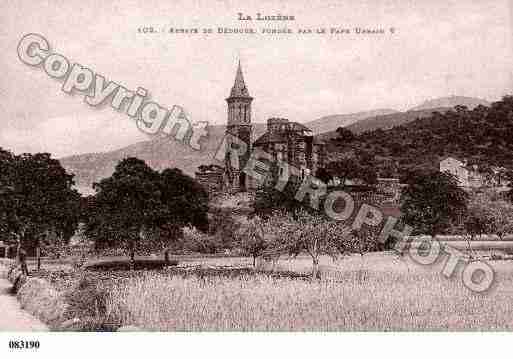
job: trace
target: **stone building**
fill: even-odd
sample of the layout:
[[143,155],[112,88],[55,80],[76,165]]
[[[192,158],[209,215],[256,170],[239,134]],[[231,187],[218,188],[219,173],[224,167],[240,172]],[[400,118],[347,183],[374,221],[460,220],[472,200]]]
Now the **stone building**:
[[450,174],[457,178],[460,187],[467,188],[479,188],[484,186],[487,184],[487,180],[485,178],[478,170],[478,165],[468,165],[466,160],[461,161],[457,159],[452,157],[448,157],[440,162],[440,172],[445,172]]
[[[241,66],[239,61],[234,84],[227,99],[227,121],[226,134],[232,135],[226,137],[226,153],[224,163],[224,168],[216,165],[200,166],[196,174],[197,180],[213,195],[220,193],[236,193],[255,189],[262,183],[257,183],[243,172],[245,166],[253,149],[266,151],[274,162],[284,161],[289,165],[294,166],[300,171],[299,175],[304,177],[309,174],[314,174],[317,170],[325,165],[326,157],[326,147],[324,143],[316,139],[310,129],[303,125],[283,118],[270,118],[267,122],[267,131],[252,144],[251,140],[252,136],[251,107],[253,99],[250,95],[245,83]],[[238,160],[239,166],[232,166],[233,160],[230,156],[235,152],[230,149],[242,145],[249,149],[239,156]],[[271,175],[276,173],[270,171]]]
[[457,179],[460,186],[463,187],[471,187],[471,182],[476,182],[471,180],[471,171],[467,165],[466,161],[461,161],[458,159],[452,157],[448,157],[440,162],[440,172],[448,173],[452,175]]
[[225,163],[225,177],[224,181],[227,189],[231,192],[247,191],[248,185],[248,181],[244,172],[242,171],[251,153],[251,136],[252,132],[251,117],[251,104],[253,100],[245,84],[241,67],[239,60],[235,81],[229,96],[226,100],[227,104],[227,124],[226,133],[236,137],[238,142],[243,141],[248,150],[238,157],[239,166],[235,167],[232,165],[233,161],[230,157],[233,153],[230,149],[230,147],[239,145],[231,142],[233,137],[227,136]]
[[267,131],[254,142],[253,147],[256,149],[262,150],[271,155],[272,161],[276,163],[283,161],[299,170],[299,175],[302,178],[310,174],[314,175],[318,169],[324,167],[326,159],[326,148],[325,143],[316,139],[309,128],[296,122],[291,122],[287,119],[281,118],[270,118],[267,122]]

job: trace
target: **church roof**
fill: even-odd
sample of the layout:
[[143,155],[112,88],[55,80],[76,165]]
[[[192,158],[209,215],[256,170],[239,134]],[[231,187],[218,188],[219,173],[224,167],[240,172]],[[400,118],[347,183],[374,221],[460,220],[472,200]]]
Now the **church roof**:
[[240,61],[239,62],[238,67],[234,84],[231,90],[230,97],[250,97],[249,92],[245,84],[241,66]]
[[274,143],[287,142],[287,138],[285,134],[283,133],[277,132],[279,133],[272,133],[266,132],[258,138],[253,144],[257,146],[262,145],[268,143]]
[[311,129],[304,125],[297,122],[290,122],[291,128],[291,130],[296,131],[300,131],[311,132]]
[[313,142],[314,144],[321,145],[327,145],[325,144],[327,143],[322,140],[316,137],[314,137]]

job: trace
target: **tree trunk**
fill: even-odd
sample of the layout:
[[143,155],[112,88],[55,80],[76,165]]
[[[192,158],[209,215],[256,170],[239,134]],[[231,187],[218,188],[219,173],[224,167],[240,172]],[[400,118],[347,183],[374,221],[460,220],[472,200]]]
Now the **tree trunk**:
[[135,246],[133,242],[131,241],[129,245],[129,253],[130,265],[130,269],[133,270],[135,269]]
[[312,280],[316,280],[318,279],[319,269],[319,262],[318,258],[313,258],[312,275]]
[[36,248],[37,267],[37,271],[39,272],[41,268],[41,262],[40,249],[39,244]]
[[253,266],[255,269],[256,265],[256,256],[253,256]]
[[19,264],[20,261],[20,257],[21,243],[21,239],[19,236],[17,239],[16,255],[16,259]]
[[21,262],[21,268],[22,272],[25,276],[29,276],[29,273],[27,263],[25,257]]
[[466,236],[467,239],[467,243],[469,256],[471,260],[473,259],[473,255],[471,246],[471,242],[473,239],[473,235],[469,235],[471,236]]

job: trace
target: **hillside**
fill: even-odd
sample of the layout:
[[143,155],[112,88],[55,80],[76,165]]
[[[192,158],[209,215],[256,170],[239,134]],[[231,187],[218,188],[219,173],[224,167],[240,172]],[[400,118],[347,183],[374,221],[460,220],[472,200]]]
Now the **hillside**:
[[[189,175],[193,175],[199,165],[212,163],[217,149],[221,144],[225,130],[225,126],[210,126],[209,131],[209,136],[202,141],[202,151],[197,151],[181,143],[169,138],[159,137],[146,141],[139,142],[121,149],[109,152],[77,155],[63,158],[59,160],[67,171],[75,174],[76,186],[82,194],[92,194],[92,183],[109,176],[113,173],[115,165],[125,157],[137,157],[145,161],[153,168],[159,170],[170,167],[176,167],[181,169]],[[262,124],[257,124],[254,129],[254,135],[259,136],[264,132],[265,128]]]
[[354,133],[361,133],[367,131],[372,131],[378,129],[389,129],[396,126],[406,124],[419,118],[423,118],[431,116],[433,112],[437,111],[440,112],[446,112],[450,108],[433,108],[429,109],[414,111],[398,112],[385,115],[374,116],[355,123],[346,127]]
[[[192,176],[199,165],[212,163],[217,149],[221,145],[226,126],[217,125],[208,127],[209,136],[202,141],[202,151],[196,151],[182,144],[167,138],[156,138],[151,140],[140,142],[118,150],[102,153],[94,153],[71,156],[60,159],[61,163],[69,172],[74,173],[77,187],[82,194],[89,194],[93,192],[91,187],[93,183],[111,175],[117,162],[126,157],[134,156],[144,160],[152,167],[159,170],[169,167],[177,167]],[[378,110],[351,114],[327,116],[304,124],[316,134],[326,130],[334,130],[349,123],[353,123],[370,115],[390,112],[393,110]],[[253,129],[253,141],[265,132],[266,125],[262,123],[255,123]]]
[[[157,138],[141,142],[110,152],[85,154],[72,156],[61,159],[62,165],[70,172],[75,174],[75,179],[78,189],[85,194],[92,193],[91,184],[111,175],[117,162],[126,157],[133,156],[143,159],[152,167],[159,170],[169,167],[179,167],[187,174],[193,175],[199,165],[212,163],[217,149],[221,143],[225,130],[225,126],[218,125],[209,127],[209,137],[203,140],[202,151],[196,151],[173,140],[166,138]],[[449,108],[431,108],[417,111],[397,112],[393,110],[385,109],[342,115],[335,115],[327,116],[305,123],[316,134],[328,141],[336,136],[335,129],[346,126],[355,133],[361,133],[378,129],[389,129],[395,126],[404,125],[421,118],[430,117],[434,111],[446,112]],[[460,97],[451,97],[451,103],[462,104],[459,101],[469,104],[472,102],[477,103],[483,100]],[[254,125],[253,140],[265,132],[265,124],[258,123]],[[448,103],[441,99],[427,101],[417,107],[425,107],[431,104]],[[339,150],[330,143],[329,149],[335,153]]]
[[389,129],[395,126],[406,124],[419,118],[423,118],[431,116],[433,112],[437,111],[442,113],[456,106],[461,105],[473,109],[479,105],[490,106],[490,102],[478,98],[459,96],[451,96],[449,97],[444,97],[428,100],[419,105],[412,108],[404,112],[400,112],[380,114],[375,115],[363,120],[347,126],[353,133],[361,133],[367,131],[372,131],[378,129]]
[[314,133],[318,134],[336,130],[339,127],[345,127],[353,124],[365,119],[377,116],[386,115],[391,114],[399,112],[391,109],[378,109],[380,110],[367,111],[349,114],[341,114],[335,115],[325,116],[313,121],[306,123],[305,125],[312,129]]
[[[367,155],[373,158],[374,168],[378,170],[382,176],[407,176],[412,170],[424,168],[438,168],[439,161],[448,156],[466,159],[472,164],[478,164],[480,169],[485,169],[491,166],[502,166],[513,169],[513,109],[513,97],[508,96],[488,107],[479,106],[471,110],[460,109],[434,113],[433,116],[420,118],[387,130],[379,129],[369,132],[360,133],[352,142],[339,141],[332,133],[329,142],[329,155],[332,160],[345,156]],[[329,139],[326,134],[324,138]]]

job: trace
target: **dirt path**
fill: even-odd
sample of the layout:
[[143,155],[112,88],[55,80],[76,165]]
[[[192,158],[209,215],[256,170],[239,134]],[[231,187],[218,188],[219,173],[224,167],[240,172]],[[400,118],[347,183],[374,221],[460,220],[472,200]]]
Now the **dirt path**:
[[47,326],[31,315],[20,308],[20,306],[16,298],[9,293],[9,289],[11,288],[11,284],[6,279],[0,279],[0,332],[5,331],[46,331],[48,330]]

